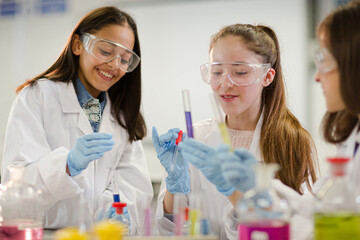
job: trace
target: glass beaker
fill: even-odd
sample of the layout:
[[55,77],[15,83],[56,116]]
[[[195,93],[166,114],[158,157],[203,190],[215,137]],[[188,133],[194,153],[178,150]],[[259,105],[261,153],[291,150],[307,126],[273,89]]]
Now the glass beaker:
[[323,239],[329,240],[336,239],[360,239],[360,231],[359,192],[358,188],[347,177],[347,165],[350,160],[349,158],[329,158],[328,161],[330,164],[330,176],[319,191],[316,193],[314,217],[314,239],[318,240]]
[[239,224],[238,227],[238,240],[264,239],[269,240],[281,239],[286,240],[290,239],[290,229],[289,224],[291,213],[287,200],[282,198],[276,194],[271,185],[272,180],[274,177],[275,173],[279,168],[277,164],[261,164],[254,167],[256,182],[255,187],[244,193],[244,195],[239,199],[237,207]]
[[0,206],[1,210],[0,223],[0,239],[4,240],[8,239],[25,240],[37,240],[43,238],[43,213],[39,203],[42,193],[30,185],[24,182],[24,167],[18,167],[14,166],[8,168],[10,179],[8,182],[1,186],[0,193]]

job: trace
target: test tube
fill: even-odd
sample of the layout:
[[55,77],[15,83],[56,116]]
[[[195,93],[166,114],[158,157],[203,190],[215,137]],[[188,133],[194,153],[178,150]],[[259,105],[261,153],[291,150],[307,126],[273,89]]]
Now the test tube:
[[173,208],[174,222],[175,224],[173,232],[174,232],[174,235],[179,236],[183,235],[184,231],[187,231],[184,229],[185,217],[185,210],[187,206],[187,202],[186,197],[184,194],[179,194],[179,193],[174,195],[173,204]]
[[209,212],[208,214],[209,209],[207,208],[208,206],[209,205],[205,204],[206,198],[204,189],[199,192],[200,204],[200,206],[199,204],[201,214],[200,215],[200,231],[201,235],[209,235],[211,230],[210,228],[209,217]]
[[191,110],[190,103],[189,90],[187,89],[183,90],[182,91],[183,104],[184,106],[185,116],[187,131],[188,137],[193,138],[193,129],[192,125]]
[[152,232],[151,234],[151,227],[152,229],[151,222],[151,208],[147,208],[143,211],[145,211],[145,236],[151,236]]
[[118,190],[117,184],[115,178],[115,163],[114,163],[111,168],[112,172],[111,183],[112,183],[113,191],[113,201],[116,202],[120,202],[119,189]]
[[173,171],[176,164],[176,160],[178,155],[179,146],[178,145],[181,141],[182,140],[182,136],[183,132],[180,130],[178,134],[178,137],[175,142],[175,151],[171,162],[170,171]]
[[222,137],[224,143],[230,146],[231,151],[233,150],[230,138],[226,125],[224,118],[224,114],[223,112],[216,96],[214,93],[211,93],[210,95],[210,99],[212,107],[214,114],[216,122],[217,121]]
[[194,236],[195,236],[199,235],[200,229],[200,221],[199,221],[201,218],[201,196],[197,193],[192,193],[190,197],[190,207],[189,218],[190,224],[189,235]]
[[78,218],[79,216],[78,223],[78,228],[80,233],[83,234],[90,232],[93,227],[93,223],[92,219],[93,219],[90,213],[91,212],[89,206],[89,204],[84,195],[84,193],[83,192],[80,196],[79,201],[79,211]]

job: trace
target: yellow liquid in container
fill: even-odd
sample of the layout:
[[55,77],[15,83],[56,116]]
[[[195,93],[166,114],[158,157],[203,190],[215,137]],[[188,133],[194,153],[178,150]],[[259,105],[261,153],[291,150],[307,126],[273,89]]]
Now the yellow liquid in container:
[[109,221],[98,222],[94,227],[94,232],[96,236],[97,236],[99,240],[103,240],[114,239],[121,240],[123,239],[123,235],[124,229],[123,224],[117,222]]
[[190,210],[189,216],[190,224],[190,230],[189,234],[192,236],[195,236],[199,234],[199,228],[198,224],[199,212],[198,210]]
[[328,214],[320,213],[316,213],[314,216],[314,222],[315,226],[314,233],[314,240],[328,240],[351,239],[360,239],[360,215],[358,214],[352,213],[347,213]]
[[86,240],[90,239],[90,236],[86,233],[81,233],[80,234],[79,229],[72,227],[68,227],[56,231],[54,235],[54,240]]

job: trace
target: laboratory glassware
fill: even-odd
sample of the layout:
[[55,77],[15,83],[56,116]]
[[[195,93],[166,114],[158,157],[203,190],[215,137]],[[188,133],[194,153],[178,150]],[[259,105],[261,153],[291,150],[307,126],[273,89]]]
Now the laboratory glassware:
[[115,202],[111,205],[115,208],[115,216],[110,220],[113,221],[118,222],[122,224],[124,228],[123,235],[129,235],[130,231],[130,226],[129,228],[130,223],[128,218],[123,214],[123,208],[126,207],[127,204],[123,202]]
[[348,163],[351,159],[338,157],[336,158],[329,158],[327,159],[330,164],[330,175],[325,183],[316,194],[315,201],[315,206],[313,220],[314,218],[314,239],[318,240],[327,239],[325,240],[342,239],[360,239],[360,231],[359,192],[359,188],[352,183],[347,176]]
[[273,240],[277,239],[286,240],[290,239],[290,231],[289,222],[291,215],[291,211],[288,203],[286,199],[284,199],[277,195],[271,185],[272,180],[274,177],[275,173],[279,168],[277,164],[259,164],[254,167],[256,182],[255,187],[249,190],[239,199],[237,207],[239,224],[238,227],[238,240],[264,239]]
[[216,93],[211,93],[210,96],[210,100],[212,107],[215,119],[216,120],[219,127],[220,132],[222,137],[223,142],[226,144],[233,150],[231,141],[226,124],[225,120],[225,116],[219,103],[216,95],[214,94]]
[[41,207],[41,200],[42,196],[41,192],[29,184],[24,182],[24,167],[18,167],[14,166],[8,168],[10,180],[1,186],[0,193],[0,239],[5,240],[5,239],[30,240],[38,240],[43,238],[43,211]]
[[171,162],[170,171],[173,171],[175,167],[178,154],[179,148],[178,144],[181,142],[182,138],[183,132],[180,130],[178,134],[178,136],[175,142],[175,151]]
[[194,136],[192,124],[191,110],[190,101],[189,90],[187,89],[183,90],[182,89],[183,106],[184,106],[185,118],[187,130],[187,136],[191,138],[195,137]]
[[189,234],[189,211],[188,200],[187,196],[183,194],[177,193],[178,194],[174,194],[173,205],[173,207],[174,227],[173,231],[174,235],[178,236],[187,235]]

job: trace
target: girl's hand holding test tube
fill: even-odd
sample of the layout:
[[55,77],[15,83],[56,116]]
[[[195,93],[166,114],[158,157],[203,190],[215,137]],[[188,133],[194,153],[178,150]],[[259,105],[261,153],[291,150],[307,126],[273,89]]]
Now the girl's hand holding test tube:
[[[153,127],[152,136],[154,146],[157,153],[157,157],[159,158],[160,162],[165,169],[168,175],[166,179],[166,186],[168,191],[173,194],[178,193],[182,193],[186,194],[190,192],[190,178],[188,169],[189,165],[188,160],[184,159],[181,154],[178,154],[174,163],[174,167],[172,164],[175,153],[177,147],[176,140],[179,136],[180,129],[176,128],[171,129],[166,133],[162,135],[158,135],[156,127]],[[182,138],[183,138],[187,135],[185,134]],[[181,152],[181,149],[178,150]]]

